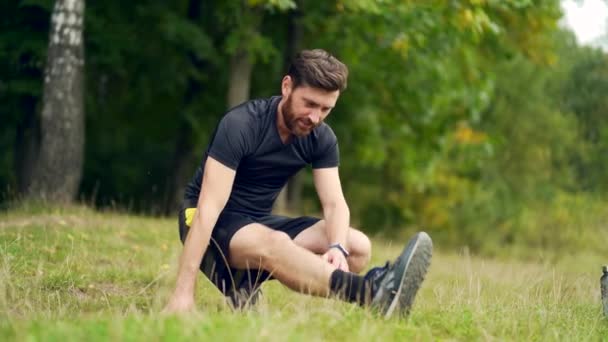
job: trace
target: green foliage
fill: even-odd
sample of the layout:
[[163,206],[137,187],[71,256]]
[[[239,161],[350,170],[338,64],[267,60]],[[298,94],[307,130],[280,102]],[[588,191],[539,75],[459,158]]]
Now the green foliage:
[[608,181],[605,176],[608,172],[608,160],[604,156],[608,155],[608,119],[606,115],[608,108],[608,99],[605,94],[608,89],[608,56],[600,51],[588,49],[580,49],[566,80],[562,85],[562,104],[563,108],[575,114],[578,122],[578,132],[582,138],[584,146],[581,154],[574,156],[574,160],[577,170],[576,174],[582,188],[597,193],[605,193],[608,188]]
[[293,0],[248,0],[248,5],[252,7],[261,6],[268,10],[277,9],[283,11],[297,8],[296,2]]
[[52,0],[21,0],[19,3],[19,7],[37,7],[46,10],[49,14],[52,10],[52,9],[54,1]]
[[[561,213],[561,205],[554,204],[554,198],[602,198],[607,192],[608,130],[605,118],[608,66],[605,53],[577,46],[571,34],[559,28],[560,5],[558,0],[397,1],[345,0],[328,1],[254,0],[235,2],[184,0],[165,3],[147,1],[129,4],[115,0],[87,3],[85,21],[86,79],[86,158],[80,199],[101,206],[116,206],[149,213],[167,212],[168,198],[188,180],[179,172],[177,160],[183,156],[187,170],[195,171],[217,121],[224,112],[232,57],[246,55],[254,64],[251,97],[277,95],[286,60],[292,48],[325,48],[343,60],[350,68],[349,86],[328,120],[340,138],[342,179],[354,222],[368,231],[399,231],[396,227],[415,226],[434,232],[452,245],[469,244],[473,250],[483,250],[484,238],[495,244],[537,243],[534,227],[522,221],[526,217],[542,226],[528,211],[545,202],[550,218]],[[0,114],[0,203],[15,197],[21,176],[15,167],[25,123],[39,112],[51,1],[31,0],[2,4],[0,14]],[[304,211],[319,211],[310,174],[304,177]]]

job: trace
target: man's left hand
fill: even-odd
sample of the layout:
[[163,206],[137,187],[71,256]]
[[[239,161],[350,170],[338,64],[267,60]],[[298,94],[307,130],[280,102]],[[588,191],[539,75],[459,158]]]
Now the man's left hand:
[[327,261],[335,267],[343,271],[348,272],[349,270],[348,264],[346,258],[342,252],[339,249],[335,248],[330,248],[322,257],[323,259]]

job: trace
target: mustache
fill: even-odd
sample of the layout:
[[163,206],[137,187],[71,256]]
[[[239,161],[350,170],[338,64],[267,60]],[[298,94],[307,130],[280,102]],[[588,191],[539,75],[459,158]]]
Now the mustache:
[[305,119],[300,119],[302,122],[309,126],[314,126],[314,122],[313,124],[312,120],[304,118]]
[[307,126],[311,128],[318,127],[316,126],[320,125],[321,121],[319,121],[316,125],[311,119],[307,118],[298,118],[294,120],[294,123],[299,121],[306,125]]

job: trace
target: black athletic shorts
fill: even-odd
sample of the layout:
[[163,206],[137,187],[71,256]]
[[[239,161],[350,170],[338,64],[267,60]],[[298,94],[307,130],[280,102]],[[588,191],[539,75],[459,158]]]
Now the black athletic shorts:
[[[222,293],[226,294],[231,290],[243,288],[252,290],[259,286],[262,282],[270,278],[270,274],[265,271],[256,269],[244,270],[234,269],[228,265],[229,249],[229,244],[234,234],[243,227],[252,223],[259,223],[275,230],[286,232],[293,239],[301,232],[317,223],[321,219],[307,216],[295,218],[273,215],[259,216],[251,216],[239,213],[223,211],[220,215],[212,233],[211,240],[201,262],[200,269]],[[185,241],[196,207],[193,203],[185,202],[179,213],[179,233],[182,243]]]

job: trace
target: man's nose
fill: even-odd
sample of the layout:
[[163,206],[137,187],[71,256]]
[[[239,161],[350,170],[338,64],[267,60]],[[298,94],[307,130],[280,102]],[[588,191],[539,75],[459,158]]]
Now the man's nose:
[[316,125],[319,123],[320,119],[320,115],[319,111],[315,110],[314,111],[313,110],[309,116],[310,121],[315,125]]

